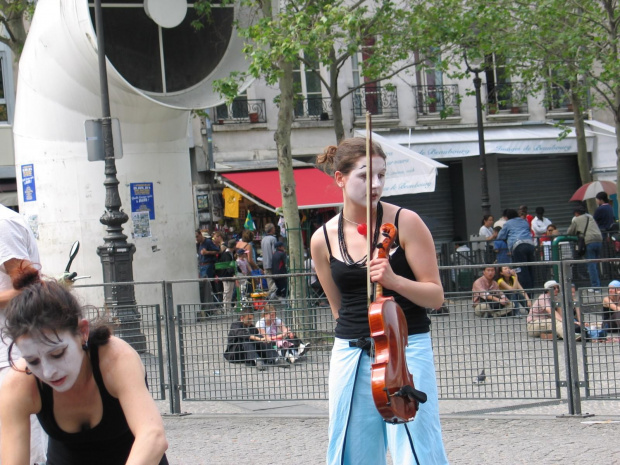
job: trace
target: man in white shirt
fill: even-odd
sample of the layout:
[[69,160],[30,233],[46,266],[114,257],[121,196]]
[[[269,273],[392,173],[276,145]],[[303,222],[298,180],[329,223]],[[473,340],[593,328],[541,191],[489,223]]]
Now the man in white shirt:
[[[0,329],[5,327],[5,316],[4,312],[9,302],[17,293],[12,284],[12,278],[18,276],[22,267],[32,264],[39,265],[40,261],[36,240],[30,228],[26,223],[22,216],[7,207],[0,205]],[[43,431],[35,415],[31,419],[31,452],[30,459],[31,463],[45,463],[46,459],[45,454],[47,447],[47,437]],[[11,341],[6,338],[0,338],[0,388],[5,376],[11,369],[8,358],[7,348]],[[21,355],[15,346],[13,347],[12,354],[13,361],[19,359]]]

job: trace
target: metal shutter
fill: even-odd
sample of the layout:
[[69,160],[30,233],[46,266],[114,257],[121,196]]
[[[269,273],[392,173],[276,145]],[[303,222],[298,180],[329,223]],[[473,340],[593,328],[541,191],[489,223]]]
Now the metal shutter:
[[508,208],[516,209],[522,204],[528,205],[528,214],[535,215],[535,207],[542,206],[545,210],[545,217],[549,218],[560,230],[565,231],[570,224],[573,214],[574,203],[569,202],[570,197],[581,184],[576,155],[552,155],[538,157],[528,156],[504,158],[498,158],[498,164],[501,205],[502,210]]
[[386,197],[385,200],[390,203],[412,210],[419,214],[429,228],[436,244],[447,241],[451,241],[454,236],[452,191],[450,180],[450,169],[438,169],[435,191],[431,193],[424,193],[403,195]]

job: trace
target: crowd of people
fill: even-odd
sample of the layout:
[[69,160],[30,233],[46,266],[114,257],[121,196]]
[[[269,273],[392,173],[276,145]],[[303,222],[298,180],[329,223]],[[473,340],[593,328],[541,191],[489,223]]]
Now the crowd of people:
[[[527,205],[522,205],[517,209],[504,209],[501,219],[494,221],[493,215],[483,215],[479,235],[483,240],[492,243],[496,264],[529,263],[542,259],[547,261],[552,259],[551,246],[554,239],[561,233],[551,219],[545,217],[545,208],[540,206],[535,209],[535,216],[529,214]],[[590,260],[600,258],[604,234],[617,230],[618,226],[607,192],[599,192],[596,196],[597,207],[593,215],[589,214],[583,205],[578,205],[574,208],[572,221],[565,234],[569,236],[577,236],[584,245],[578,255]],[[526,289],[533,289],[534,281],[531,266],[524,265],[516,269],[520,284]],[[587,269],[591,287],[598,289],[601,285],[597,263],[588,262]],[[538,245],[542,256],[537,256],[536,251]]]
[[[231,313],[235,301],[258,290],[265,291],[268,299],[286,298],[288,291],[288,280],[277,276],[288,273],[286,248],[284,243],[277,238],[275,224],[267,223],[264,229],[264,235],[261,241],[261,255],[259,256],[254,245],[254,231],[244,230],[238,238],[232,238],[226,241],[223,231],[216,231],[209,235],[200,230],[196,230],[196,247],[198,262],[198,278],[212,278],[200,284],[200,301],[206,304],[212,303],[215,295],[221,295],[221,310],[225,313]],[[199,312],[199,318],[208,317],[214,309],[208,305]],[[241,279],[229,279],[236,276]],[[217,277],[225,279],[212,280]],[[263,287],[263,280],[267,284]]]

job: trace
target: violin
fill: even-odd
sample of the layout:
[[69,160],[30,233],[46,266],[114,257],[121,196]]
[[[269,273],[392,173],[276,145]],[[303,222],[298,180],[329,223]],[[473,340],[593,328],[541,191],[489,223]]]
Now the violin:
[[[419,403],[424,403],[427,399],[426,394],[415,389],[413,378],[408,370],[405,354],[405,349],[408,344],[408,327],[403,311],[393,298],[383,296],[382,286],[377,282],[375,286],[376,295],[368,310],[370,329],[374,344],[374,358],[371,369],[371,388],[374,402],[379,412],[386,422],[395,424],[407,422],[413,420],[417,412]],[[393,224],[386,223],[381,226],[380,232],[384,240],[377,246],[379,258],[387,258],[391,246],[395,239],[397,230]]]
[[[367,293],[368,315],[374,355],[371,370],[371,390],[376,407],[385,421],[394,424],[403,423],[413,420],[417,412],[419,404],[427,401],[426,394],[415,389],[413,378],[407,368],[405,349],[408,344],[408,327],[403,311],[393,298],[383,296],[382,286],[371,282],[370,273],[370,266],[367,266]],[[371,115],[367,112],[366,121],[366,225],[372,225],[372,210],[370,202],[372,190],[372,128]],[[393,224],[385,223],[380,228],[381,235],[384,239],[378,244],[373,243],[371,230],[367,235],[367,255],[369,261],[375,246],[378,250],[378,258],[387,258],[391,246],[396,238],[397,230]]]

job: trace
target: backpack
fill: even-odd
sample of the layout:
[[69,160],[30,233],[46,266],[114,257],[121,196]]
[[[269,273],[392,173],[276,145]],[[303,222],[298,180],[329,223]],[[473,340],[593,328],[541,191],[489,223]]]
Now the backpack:
[[237,265],[231,252],[226,251],[220,254],[218,259],[215,265],[216,275],[223,278],[226,277],[230,277],[234,276]]

